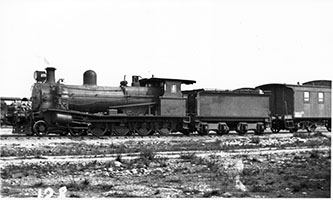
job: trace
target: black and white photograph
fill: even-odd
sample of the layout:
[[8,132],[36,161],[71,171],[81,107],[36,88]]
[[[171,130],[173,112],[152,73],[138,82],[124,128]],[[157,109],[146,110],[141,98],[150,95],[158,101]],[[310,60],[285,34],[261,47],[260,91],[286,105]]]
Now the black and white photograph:
[[333,59],[333,1],[325,0],[146,0],[0,0],[0,173],[0,199],[53,198],[108,198],[282,198],[331,198],[331,91]]

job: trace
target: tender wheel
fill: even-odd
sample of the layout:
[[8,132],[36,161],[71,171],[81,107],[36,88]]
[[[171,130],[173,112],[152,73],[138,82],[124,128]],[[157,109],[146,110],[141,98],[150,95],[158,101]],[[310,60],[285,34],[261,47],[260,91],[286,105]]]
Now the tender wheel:
[[139,135],[144,136],[150,135],[153,134],[153,131],[150,126],[147,125],[147,123],[142,123],[140,127],[136,129],[136,131]]
[[218,129],[216,133],[218,134],[216,135],[222,135],[230,133],[229,132],[229,128],[227,124],[225,123],[219,123],[218,125]]
[[260,135],[264,133],[265,129],[265,127],[263,123],[257,123],[256,128],[254,131],[256,135]]
[[247,133],[248,129],[248,125],[245,123],[239,123],[237,126],[236,131],[239,135],[243,135]]
[[122,136],[128,135],[130,133],[130,129],[124,126],[122,126],[116,125],[118,126],[113,126],[113,132],[115,135]]
[[45,121],[41,120],[40,120],[36,122],[35,122],[33,126],[33,132],[38,136],[43,136],[48,134],[48,127]]
[[158,128],[157,131],[160,135],[166,136],[170,134],[171,133],[171,129],[168,123],[163,123],[162,127]]
[[92,135],[97,136],[103,136],[108,130],[104,124],[93,124],[88,127],[88,131],[92,133]]

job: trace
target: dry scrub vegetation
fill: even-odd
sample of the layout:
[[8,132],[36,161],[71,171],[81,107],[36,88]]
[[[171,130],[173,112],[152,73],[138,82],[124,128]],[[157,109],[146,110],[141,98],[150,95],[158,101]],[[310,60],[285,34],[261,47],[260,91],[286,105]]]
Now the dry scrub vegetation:
[[[40,162],[24,162],[17,164],[8,164],[1,166],[1,197],[36,197],[50,187],[54,192],[53,197],[60,196],[59,189],[65,187],[67,191],[65,197],[72,197],[175,197],[281,197],[292,198],[305,197],[330,197],[331,146],[330,139],[322,136],[300,136],[285,138],[267,138],[255,136],[239,139],[235,138],[223,139],[206,138],[201,141],[192,139],[182,140],[135,141],[134,139],[115,144],[88,144],[83,141],[48,145],[38,145],[27,147],[20,145],[1,145],[1,157],[16,156],[21,158],[29,156],[38,157],[64,155],[96,155],[117,154],[116,158],[107,160],[71,161],[53,161],[40,159]],[[260,147],[284,149],[290,147],[299,148],[304,147],[313,148],[309,151],[295,151],[267,154],[252,154],[245,150],[235,154],[227,154],[236,150]],[[179,151],[179,158],[165,157],[157,153],[164,151]],[[121,155],[135,151],[138,156],[132,159],[126,159]],[[200,150],[208,152],[204,155],[185,150]],[[213,153],[217,150],[226,153],[218,154]],[[328,147],[324,151],[318,147]]]

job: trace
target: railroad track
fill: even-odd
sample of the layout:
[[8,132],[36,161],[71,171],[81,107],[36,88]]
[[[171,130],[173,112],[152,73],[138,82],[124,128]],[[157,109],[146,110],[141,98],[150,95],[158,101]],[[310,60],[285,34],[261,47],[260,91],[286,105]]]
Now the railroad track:
[[101,141],[106,140],[104,141],[131,140],[144,140],[142,141],[151,140],[174,140],[201,139],[205,140],[210,139],[233,139],[231,138],[239,139],[243,139],[255,137],[263,138],[270,137],[290,137],[294,134],[288,133],[284,133],[280,134],[264,134],[260,135],[250,134],[246,134],[241,136],[236,134],[221,135],[211,134],[203,136],[196,134],[192,134],[187,136],[180,134],[173,134],[166,136],[155,135],[149,136],[132,135],[128,136],[83,136],[76,137],[72,136],[66,136],[52,135],[40,137],[36,136],[16,135],[4,135],[0,136],[0,141],[6,142],[7,141],[47,141],[45,140],[54,141],[83,141],[81,142],[90,141]]
[[[156,157],[178,159],[184,154],[194,154],[202,157],[211,155],[222,156],[240,155],[244,154],[249,155],[263,155],[281,153],[290,153],[309,152],[314,150],[319,151],[330,151],[332,147],[322,146],[320,147],[289,147],[282,149],[277,147],[249,149],[239,149],[226,151],[216,150],[203,151],[199,150],[198,151],[194,150],[186,151],[187,150],[177,151],[168,151],[156,152]],[[112,161],[116,160],[120,156],[124,160],[136,159],[140,157],[140,153],[123,153],[119,154],[95,155],[80,155],[72,156],[74,155],[64,156],[44,156],[36,158],[32,156],[22,157],[1,157],[0,162],[0,166],[12,165],[26,163],[51,162],[88,162],[97,160],[101,162]]]
[[[240,135],[235,132],[236,131],[232,131],[228,134],[224,135],[218,135],[215,133],[211,133],[207,135],[200,135],[196,133],[192,133],[189,135],[184,135],[181,133],[173,133],[169,135],[164,136],[164,135],[155,134],[153,135],[143,136],[136,134],[129,135],[125,136],[110,135],[104,136],[95,136],[91,135],[83,136],[73,136],[69,135],[65,136],[61,136],[57,134],[51,134],[43,136],[28,136],[24,134],[19,134],[7,133],[3,134],[0,128],[0,140],[2,140],[8,138],[27,138],[25,139],[34,138],[47,138],[51,139],[53,138],[57,138],[62,139],[60,138],[81,139],[107,139],[111,138],[118,139],[123,139],[144,138],[151,138],[149,139],[164,137],[240,137],[240,138],[244,137],[255,136],[270,136],[268,135],[275,136],[284,135],[288,136],[293,134],[291,132],[285,131],[278,133],[266,132],[262,134],[258,135],[254,134],[254,132],[250,132],[243,135]],[[307,131],[298,131],[298,133],[307,133]],[[327,131],[323,129],[318,131],[322,132],[327,132]]]

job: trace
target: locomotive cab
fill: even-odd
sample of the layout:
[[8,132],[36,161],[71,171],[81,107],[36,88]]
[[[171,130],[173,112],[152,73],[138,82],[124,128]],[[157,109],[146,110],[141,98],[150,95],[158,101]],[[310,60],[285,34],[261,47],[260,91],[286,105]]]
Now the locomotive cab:
[[186,98],[184,98],[181,89],[181,84],[192,84],[196,82],[192,80],[175,79],[157,78],[151,78],[149,79],[142,79],[140,80],[140,84],[141,86],[156,87],[161,88],[162,93],[161,94],[158,99],[158,104],[157,115],[166,116],[186,116]]

